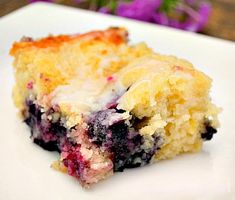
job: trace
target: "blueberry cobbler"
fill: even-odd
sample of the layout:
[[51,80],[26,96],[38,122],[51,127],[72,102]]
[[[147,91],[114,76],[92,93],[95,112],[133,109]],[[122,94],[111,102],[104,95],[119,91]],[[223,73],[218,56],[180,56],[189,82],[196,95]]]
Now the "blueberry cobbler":
[[203,73],[195,69],[191,63],[173,56],[168,56],[157,54],[143,43],[128,45],[127,32],[124,28],[110,28],[103,31],[95,31],[79,35],[69,35],[51,36],[37,40],[25,37],[19,42],[15,42],[10,52],[14,59],[15,78],[16,82],[13,92],[13,97],[16,105],[19,109],[21,116],[30,129],[33,142],[46,150],[59,152],[60,158],[51,165],[56,169],[77,178],[82,185],[86,187],[103,179],[115,172],[120,172],[128,168],[140,167],[160,160],[174,157],[179,154],[187,152],[196,152],[200,150],[203,141],[210,140],[217,131],[218,124],[217,115],[219,110],[211,101],[209,94],[211,79]]

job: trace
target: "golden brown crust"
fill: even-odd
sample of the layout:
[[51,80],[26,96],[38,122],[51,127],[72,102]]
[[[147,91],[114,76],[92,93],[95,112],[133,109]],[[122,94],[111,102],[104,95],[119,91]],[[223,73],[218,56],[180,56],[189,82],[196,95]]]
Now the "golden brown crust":
[[116,28],[112,27],[114,28],[110,28],[105,31],[94,31],[83,34],[69,35],[48,36],[48,37],[36,40],[30,39],[26,40],[24,39],[19,42],[15,42],[12,47],[10,51],[10,54],[14,56],[18,51],[24,49],[33,47],[38,48],[51,48],[58,49],[63,43],[89,39],[90,42],[91,40],[98,41],[105,41],[118,45],[124,42],[126,42],[126,39],[128,34],[125,28]]
[[[19,42],[14,43],[10,52],[14,58],[14,68],[16,73],[15,77],[17,84],[14,90],[14,95],[15,103],[20,109],[24,107],[24,101],[29,95],[29,93],[33,93],[39,99],[48,94],[52,91],[59,85],[67,84],[69,80],[75,77],[79,74],[85,79],[88,76],[107,76],[114,73],[136,57],[150,53],[152,51],[143,44],[132,46],[127,45],[127,38],[128,34],[125,28],[111,28],[101,31],[95,31],[80,35],[67,35],[51,36],[33,41],[33,38],[24,38]],[[28,85],[32,85],[32,89],[28,89]]]

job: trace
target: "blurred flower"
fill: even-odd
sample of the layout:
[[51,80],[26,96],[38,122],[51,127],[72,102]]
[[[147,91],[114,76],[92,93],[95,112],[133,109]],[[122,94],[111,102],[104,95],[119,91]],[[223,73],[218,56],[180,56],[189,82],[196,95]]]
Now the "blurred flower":
[[53,0],[29,0],[30,3],[39,2],[39,1],[44,2],[53,2]]
[[203,28],[207,21],[211,10],[211,6],[207,1],[199,0],[144,0],[146,1],[140,0],[134,0],[131,2],[119,2],[115,14],[124,17],[131,18],[149,22],[151,22],[176,28],[195,32],[199,31]]
[[157,12],[159,13],[154,13],[152,17],[153,17],[154,22],[156,22],[158,24],[165,25],[169,25],[169,21],[167,16],[166,13],[162,12]]
[[[86,3],[88,5],[88,9],[94,10],[106,14],[114,14],[123,17],[135,19],[139,20],[158,24],[172,27],[189,31],[199,32],[205,25],[208,20],[211,10],[211,6],[208,0],[71,0],[78,4],[82,4]],[[31,2],[43,1],[50,2],[59,2],[59,0],[28,0]]]
[[116,14],[123,17],[131,18],[140,20],[145,21],[151,21],[153,15],[159,7],[161,4],[161,0],[144,0],[146,1],[140,0],[135,0],[132,2],[123,2],[119,3],[116,12]]
[[203,2],[202,2],[199,7],[198,14],[198,18],[194,20],[197,22],[197,28],[195,25],[195,30],[193,31],[198,31],[203,28],[203,26],[207,23],[211,10],[211,5],[209,3]]
[[[187,0],[188,4],[185,3],[185,4],[182,3],[178,4],[175,10],[181,17],[181,19],[169,18],[168,25],[173,27],[190,31],[196,32],[201,30],[206,23],[208,19],[211,9],[211,7],[209,3],[202,1],[201,2],[192,0]],[[192,7],[189,6],[191,5]]]
[[98,11],[105,14],[110,14],[111,12],[111,10],[107,7],[101,7]]

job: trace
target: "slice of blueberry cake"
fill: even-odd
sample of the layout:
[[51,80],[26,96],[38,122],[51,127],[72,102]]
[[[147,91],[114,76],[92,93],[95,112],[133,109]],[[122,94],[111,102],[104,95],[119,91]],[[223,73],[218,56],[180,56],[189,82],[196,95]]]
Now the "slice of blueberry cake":
[[201,72],[197,70],[187,61],[171,56],[160,55],[155,53],[143,43],[132,45],[127,44],[127,31],[122,28],[110,28],[103,31],[95,31],[79,35],[69,35],[51,36],[37,40],[25,37],[19,42],[14,43],[10,53],[15,58],[14,62],[15,76],[16,83],[13,92],[13,98],[25,123],[30,127],[32,141],[47,150],[60,152],[60,158],[52,164],[53,167],[70,175],[77,178],[83,186],[88,186],[116,172],[120,172],[127,168],[140,167],[156,161],[173,157],[181,153],[200,151],[203,140],[210,140],[217,131],[218,123],[217,116],[219,109],[211,103],[209,92],[211,85],[211,79]]

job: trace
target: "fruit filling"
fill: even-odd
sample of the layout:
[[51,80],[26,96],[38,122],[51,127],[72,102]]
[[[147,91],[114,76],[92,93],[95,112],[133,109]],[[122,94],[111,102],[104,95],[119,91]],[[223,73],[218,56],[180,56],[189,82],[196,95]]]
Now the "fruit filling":
[[[96,145],[108,150],[111,154],[112,159],[114,167],[113,171],[122,171],[126,168],[132,168],[147,165],[150,161],[153,156],[160,147],[162,142],[161,137],[155,134],[150,137],[146,138],[138,133],[138,131],[133,126],[135,120],[130,120],[118,119],[118,115],[126,111],[114,109],[108,109],[106,110],[97,112],[91,115],[88,124],[88,134],[92,141]],[[146,144],[148,141],[148,145]]]
[[87,184],[95,182],[107,175],[114,172],[122,171],[126,168],[132,168],[146,165],[150,162],[153,156],[163,143],[162,139],[158,133],[156,133],[151,136],[144,136],[140,134],[135,126],[138,119],[133,116],[129,115],[123,110],[119,110],[114,106],[108,109],[92,113],[85,118],[86,124],[85,126],[80,126],[78,125],[71,128],[66,128],[65,119],[62,117],[58,108],[51,108],[46,111],[41,107],[37,105],[34,101],[28,100],[26,102],[27,110],[25,113],[26,118],[25,121],[31,128],[31,137],[36,144],[49,151],[57,151],[61,153],[61,161],[66,168],[69,174],[79,179],[80,182]]

